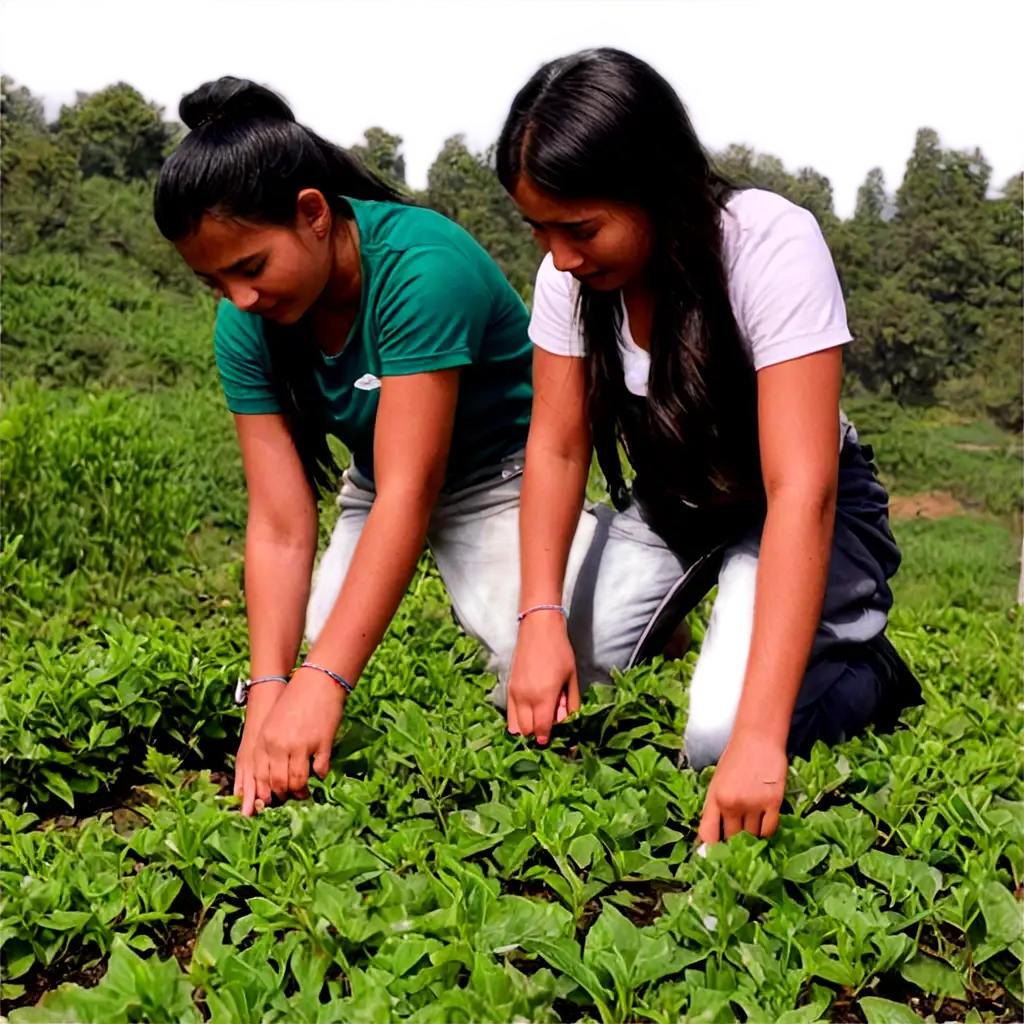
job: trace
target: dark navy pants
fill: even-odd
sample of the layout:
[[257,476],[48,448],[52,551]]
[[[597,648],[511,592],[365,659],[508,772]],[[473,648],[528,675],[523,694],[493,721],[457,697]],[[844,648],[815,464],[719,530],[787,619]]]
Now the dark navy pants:
[[[684,513],[671,546],[653,532],[634,505],[622,513],[602,506],[593,510],[599,524],[573,592],[569,628],[579,665],[581,690],[596,681],[607,681],[610,668],[628,669],[661,652],[686,615],[717,585],[718,594],[693,681],[686,753],[694,767],[716,763],[729,737],[753,610],[754,584],[764,522],[763,514],[721,541],[711,543],[698,535],[708,517],[695,511],[690,532]],[[893,596],[889,584],[901,561],[889,524],[889,498],[852,428],[841,452],[835,528],[822,613],[791,725],[788,747],[791,756],[806,756],[817,739],[832,744],[852,737],[871,724],[884,731],[894,728],[902,710],[922,702],[921,688],[884,634]]]

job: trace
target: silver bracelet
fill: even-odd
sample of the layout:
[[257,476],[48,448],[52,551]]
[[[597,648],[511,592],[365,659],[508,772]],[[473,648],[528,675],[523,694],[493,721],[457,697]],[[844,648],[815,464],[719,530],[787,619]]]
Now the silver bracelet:
[[286,676],[270,676],[258,677],[254,679],[239,680],[236,686],[234,698],[236,706],[245,706],[247,703],[248,693],[252,686],[257,685],[264,682],[277,681],[287,685],[289,680]]

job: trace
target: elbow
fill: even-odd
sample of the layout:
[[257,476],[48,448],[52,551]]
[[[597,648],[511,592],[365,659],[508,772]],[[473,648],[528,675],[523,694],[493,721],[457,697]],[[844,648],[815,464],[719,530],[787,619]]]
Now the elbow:
[[797,515],[802,520],[815,523],[830,529],[834,521],[837,498],[837,482],[834,478],[823,480],[803,480],[766,482],[766,492],[769,515],[773,510],[785,510],[787,515]]
[[311,500],[298,502],[285,508],[269,509],[256,505],[250,505],[247,527],[247,536],[249,541],[273,546],[277,548],[304,551],[316,547],[318,531],[318,517],[316,508]]

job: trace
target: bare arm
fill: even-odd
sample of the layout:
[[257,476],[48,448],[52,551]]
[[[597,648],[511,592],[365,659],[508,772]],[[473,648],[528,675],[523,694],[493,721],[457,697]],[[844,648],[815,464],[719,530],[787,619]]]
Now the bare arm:
[[733,732],[710,789],[701,828],[701,839],[717,841],[721,822],[727,837],[740,829],[770,836],[777,824],[786,775],[786,747],[792,714],[806,668],[824,600],[833,532],[838,473],[841,349],[836,347],[770,367],[758,373],[759,424],[762,470],[768,504],[758,563],[753,633],[742,695]]
[[591,460],[592,445],[587,407],[584,360],[554,355],[535,347],[533,372],[534,396],[522,488],[520,518],[521,559],[521,604],[523,608],[540,603],[560,603],[567,561],[583,502]]
[[433,507],[444,481],[452,433],[458,390],[459,370],[442,371],[383,379],[374,437],[374,469],[376,495],[336,604],[309,656],[311,661],[326,665],[354,684],[386,631],[412,577],[423,548]]
[[245,584],[253,676],[286,675],[292,670],[301,641],[317,539],[317,507],[285,420],[281,415],[240,415],[235,417],[246,477],[249,502],[245,555]]
[[[376,495],[334,608],[307,659],[334,672],[353,686],[383,636],[413,574],[423,546],[433,506],[444,480],[458,394],[459,370],[455,369],[383,379],[375,429],[374,458]],[[311,668],[298,670],[261,731],[254,757],[256,790],[261,800],[269,801],[271,791],[283,799],[289,792],[301,797],[306,794],[312,756],[314,772],[322,777],[328,771],[331,746],[341,718],[346,692],[326,674]]]
[[[521,608],[561,603],[567,562],[582,508],[592,449],[586,398],[585,369],[583,359],[554,355],[536,347],[534,351],[534,403],[527,447],[520,511]],[[509,685],[508,721],[511,732],[535,735],[540,743],[547,742],[563,692],[568,712],[579,707],[575,660],[561,615],[542,611],[528,617],[521,623]]]
[[759,558],[752,643],[736,729],[755,728],[768,733],[781,747],[786,745],[792,714],[821,614],[829,566],[838,478],[839,422],[839,394],[841,379],[841,349],[836,348],[762,370],[759,376],[759,423],[763,473],[768,505]]

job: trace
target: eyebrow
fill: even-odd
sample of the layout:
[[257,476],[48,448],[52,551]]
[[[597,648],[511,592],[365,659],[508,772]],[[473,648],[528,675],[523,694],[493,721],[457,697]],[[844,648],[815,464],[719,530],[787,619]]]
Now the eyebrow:
[[526,223],[535,228],[541,228],[545,226],[552,227],[569,229],[582,227],[593,222],[596,218],[592,217],[583,219],[576,221],[552,221],[545,224],[534,221],[527,217],[523,217]]
[[[230,274],[241,270],[247,265],[267,255],[265,251],[260,251],[245,256],[238,260],[228,267],[219,269],[216,273],[223,274]],[[199,272],[194,272],[196,276],[205,279],[211,279],[213,275]]]

